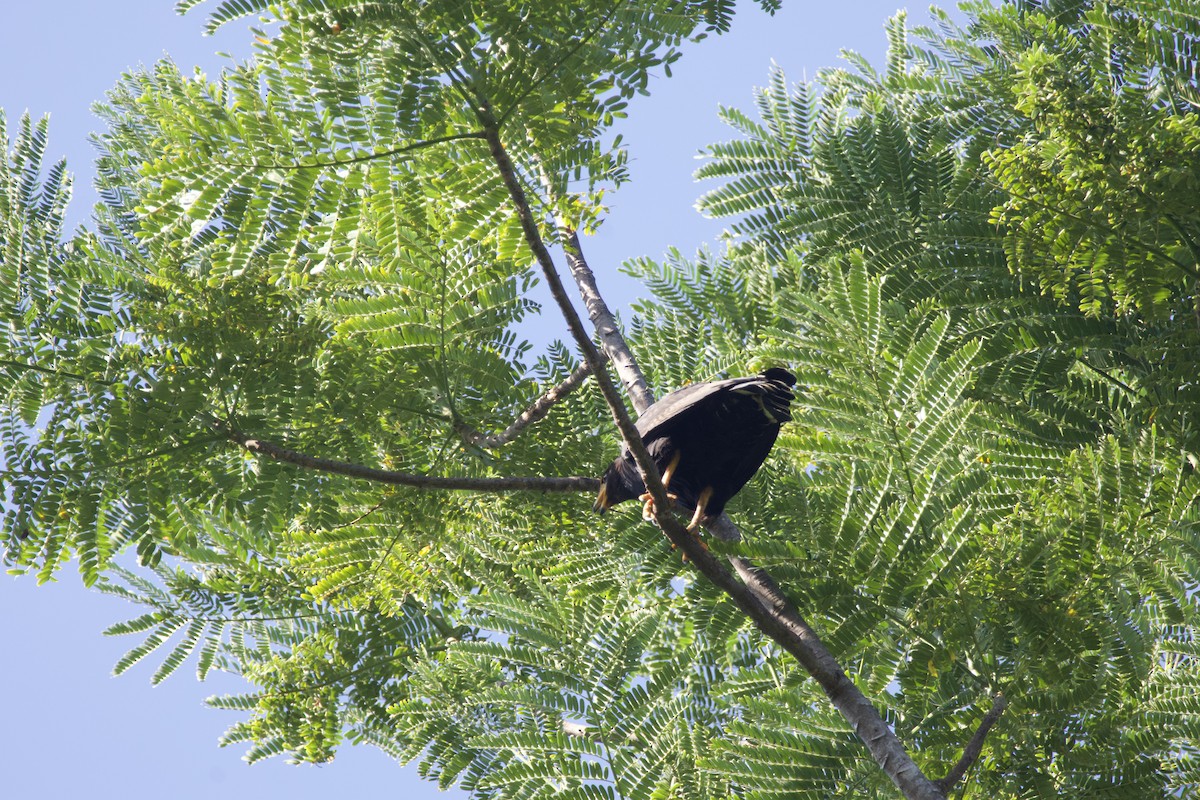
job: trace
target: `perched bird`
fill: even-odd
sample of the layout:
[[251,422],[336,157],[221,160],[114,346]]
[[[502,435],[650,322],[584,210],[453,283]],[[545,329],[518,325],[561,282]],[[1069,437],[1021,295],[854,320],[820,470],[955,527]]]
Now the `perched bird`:
[[[694,532],[705,517],[720,515],[728,501],[748,482],[768,456],[782,424],[789,421],[795,376],[783,368],[770,368],[759,375],[690,385],[672,392],[648,408],[636,421],[636,428],[661,474],[670,497],[680,506],[693,513],[687,530]],[[643,501],[643,518],[652,519],[654,508],[628,447],[605,471],[593,509],[600,514],[619,503],[636,498]]]

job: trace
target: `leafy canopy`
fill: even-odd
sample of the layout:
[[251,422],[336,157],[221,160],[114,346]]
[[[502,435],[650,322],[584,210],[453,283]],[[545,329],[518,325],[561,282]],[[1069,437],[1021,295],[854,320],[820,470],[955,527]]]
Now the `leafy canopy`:
[[[21,120],[0,168],[0,433],[7,565],[49,581],[73,557],[85,582],[145,607],[108,632],[139,637],[117,672],[151,658],[157,683],[187,664],[244,675],[255,690],[211,702],[246,715],[225,740],[248,745],[248,757],[327,761],[344,742],[369,743],[481,798],[893,797],[892,785],[812,680],[724,595],[689,571],[635,512],[592,517],[588,498],[568,494],[451,492],[378,484],[274,461],[241,446],[231,430],[315,457],[445,478],[596,475],[617,447],[602,399],[589,382],[504,446],[488,449],[467,432],[499,430],[579,367],[575,349],[557,342],[538,352],[523,339],[535,276],[517,211],[482,133],[498,127],[546,240],[603,221],[602,193],[627,179],[624,152],[607,130],[654,69],[667,69],[687,43],[731,24],[730,2],[228,2],[211,10],[211,25],[265,13],[254,58],[210,80],[164,63],[124,76],[98,109],[109,128],[98,138],[101,199],[89,230],[62,230],[70,183],[63,164],[44,168],[46,123]],[[734,217],[722,251],[625,264],[647,289],[626,330],[655,390],[780,362],[792,366],[803,389],[771,461],[730,507],[747,537],[712,547],[765,565],[928,774],[945,774],[998,692],[1010,702],[961,788],[961,797],[1175,797],[1197,791],[1198,660],[1197,277],[1200,273],[1195,114],[1200,22],[1154,1],[970,4],[965,28],[936,11],[931,29],[888,23],[889,57],[878,70],[858,56],[798,87],[777,72],[756,98],[758,115],[721,111],[740,138],[709,148],[703,211]]]

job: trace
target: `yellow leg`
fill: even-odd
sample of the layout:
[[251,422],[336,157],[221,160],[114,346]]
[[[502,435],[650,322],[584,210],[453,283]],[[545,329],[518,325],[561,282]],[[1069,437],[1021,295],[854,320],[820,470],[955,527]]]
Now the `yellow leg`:
[[[669,487],[669,483],[672,476],[677,468],[681,458],[681,452],[677,451],[665,469],[662,474],[662,482],[665,490]],[[654,519],[655,510],[653,499],[647,491],[637,498],[643,502],[643,509],[642,516],[645,521],[650,521]],[[678,499],[668,491],[668,497],[672,500]]]
[[[688,532],[695,536],[697,541],[704,550],[709,550],[708,546],[699,536],[698,529],[700,521],[704,518],[707,505],[711,499],[714,489],[710,486],[705,488],[701,493],[698,499],[694,513],[691,520],[686,528]],[[685,564],[689,559],[685,552],[682,557]],[[671,544],[674,550],[675,545]]]
[[[699,537],[698,529],[700,521],[704,518],[706,508],[712,496],[713,492],[712,487],[706,487],[701,493],[697,501],[695,510],[686,530],[695,537],[698,544],[706,551],[709,549],[707,544]],[[685,563],[689,560],[686,552],[682,555],[682,559]],[[675,544],[672,542],[672,549],[675,549]]]
[[701,520],[705,515],[705,509],[713,494],[713,489],[710,485],[702,491],[698,499],[693,516],[687,527],[688,532],[696,534]]
[[663,488],[668,490],[670,481],[681,459],[682,451],[677,451],[664,471],[662,477]]

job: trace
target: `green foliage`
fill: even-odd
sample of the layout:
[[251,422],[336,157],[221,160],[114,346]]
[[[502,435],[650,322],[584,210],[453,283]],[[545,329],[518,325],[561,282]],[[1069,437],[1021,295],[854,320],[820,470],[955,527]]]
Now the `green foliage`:
[[[686,43],[728,28],[734,6],[724,0],[682,3],[255,2],[214,3],[210,25],[265,14],[255,57],[211,80],[164,63],[124,76],[103,105],[95,229],[68,235],[61,226],[70,184],[63,165],[43,166],[46,124],[22,119],[0,166],[0,434],[7,566],[47,580],[74,557],[86,582],[143,607],[107,632],[135,639],[116,672],[147,668],[156,683],[188,666],[243,675],[253,689],[211,703],[243,714],[224,741],[249,747],[247,758],[326,762],[345,743],[368,743],[480,798],[802,798],[895,796],[893,787],[819,688],[722,594],[693,575],[634,508],[595,518],[585,497],[426,491],[373,484],[258,458],[225,438],[230,427],[309,455],[420,474],[472,477],[597,474],[617,446],[601,397],[585,386],[503,448],[484,449],[462,431],[498,431],[579,365],[561,342],[537,353],[520,332],[541,310],[528,296],[535,279],[516,211],[481,133],[495,121],[539,223],[553,214],[582,229],[602,222],[601,194],[626,179],[624,152],[606,131],[654,69],[668,69]],[[786,363],[800,379],[793,416],[761,474],[729,506],[747,537],[712,547],[765,565],[932,778],[952,766],[997,692],[1010,702],[960,789],[960,797],[1174,797],[1198,792],[1200,493],[1196,382],[1196,35],[1194,14],[1134,1],[973,5],[966,28],[935,11],[935,30],[888,23],[889,58],[878,71],[858,55],[795,88],[777,70],[756,99],[760,119],[722,109],[740,139],[712,146],[700,177],[721,181],[700,202],[708,213],[737,216],[723,250],[626,264],[649,294],[634,306],[628,337],[655,390]]]
[[[1037,49],[1034,32],[1054,26],[1039,14],[980,8],[973,30],[925,31],[930,47],[911,46],[894,24],[889,71],[828,71],[812,86],[789,91],[778,74],[757,99],[766,127],[727,115],[750,141],[714,146],[704,174],[729,180],[702,201],[712,213],[744,213],[731,269],[746,270],[760,248],[791,261],[792,290],[770,300],[782,323],[766,334],[769,355],[792,364],[806,389],[798,430],[782,440],[809,463],[804,504],[784,501],[795,522],[787,542],[754,541],[745,548],[798,596],[843,659],[877,670],[885,704],[901,737],[948,762],[963,742],[941,738],[986,708],[986,695],[1001,690],[1014,702],[990,738],[996,761],[982,765],[968,796],[1161,796],[1195,787],[1188,745],[1191,711],[1166,723],[1147,698],[1175,681],[1194,687],[1196,662],[1174,651],[1194,634],[1195,446],[1193,427],[1179,412],[1195,408],[1181,362],[1193,360],[1191,307],[1084,307],[1065,295],[1036,296],[1019,277],[1047,265],[1022,238],[1025,231],[1056,230],[1049,217],[1069,211],[1060,196],[1047,201],[1044,215],[998,231],[991,224],[1037,182],[1030,174],[989,174],[1024,145],[1061,149],[1065,136],[1013,126],[1005,101],[1014,86],[1045,87],[1023,69]],[[739,751],[762,794],[793,795],[796,785],[819,786],[807,770],[827,765],[836,740],[782,720],[776,704],[764,717],[761,744]],[[1144,234],[1157,247],[1181,235],[1171,216],[1193,213],[1185,146],[1173,162],[1163,159]],[[1191,124],[1163,102],[1156,121],[1141,117],[1113,135],[1131,143],[1154,142],[1144,124],[1170,129]],[[1120,216],[1120,177],[1110,169],[1089,196],[1098,213]],[[1061,39],[1045,59],[1066,89],[1087,91]],[[1109,280],[1156,280],[1153,271],[1129,261],[1103,272]],[[1118,19],[1102,27],[1135,40],[1144,44],[1149,23],[1121,27]],[[1102,237],[1104,226],[1074,219],[1076,236]],[[1138,169],[1132,143],[1119,168]],[[1177,270],[1178,298],[1195,297]],[[1106,10],[1098,6],[1086,19],[1100,28]],[[991,37],[1007,47],[980,48]]]
[[1069,23],[1032,14],[1018,30],[1004,30],[1000,46],[1009,52],[1015,75],[1006,89],[1030,129],[1018,142],[988,152],[987,161],[1008,196],[997,210],[996,220],[1015,229],[1008,244],[1012,266],[1037,278],[1044,290],[1096,316],[1109,305],[1119,312],[1136,311],[1155,319],[1194,311],[1195,286],[1200,274],[1200,222],[1190,198],[1200,191],[1200,132],[1195,117],[1195,54],[1200,44],[1200,26],[1194,14],[1166,11],[1158,4],[1133,2],[1115,10],[1099,4]]

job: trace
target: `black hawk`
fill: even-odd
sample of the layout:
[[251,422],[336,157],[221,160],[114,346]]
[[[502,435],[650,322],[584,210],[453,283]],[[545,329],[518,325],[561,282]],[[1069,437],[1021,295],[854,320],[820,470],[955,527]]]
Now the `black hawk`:
[[[791,419],[789,408],[797,378],[785,369],[771,367],[759,375],[690,385],[668,394],[645,410],[636,423],[636,428],[656,464],[671,498],[681,507],[693,513],[688,530],[694,532],[704,518],[721,514],[727,502],[751,479],[769,454],[782,424]],[[643,516],[651,520],[654,508],[628,447],[605,471],[593,510],[601,513],[622,502],[636,498],[644,501]]]

